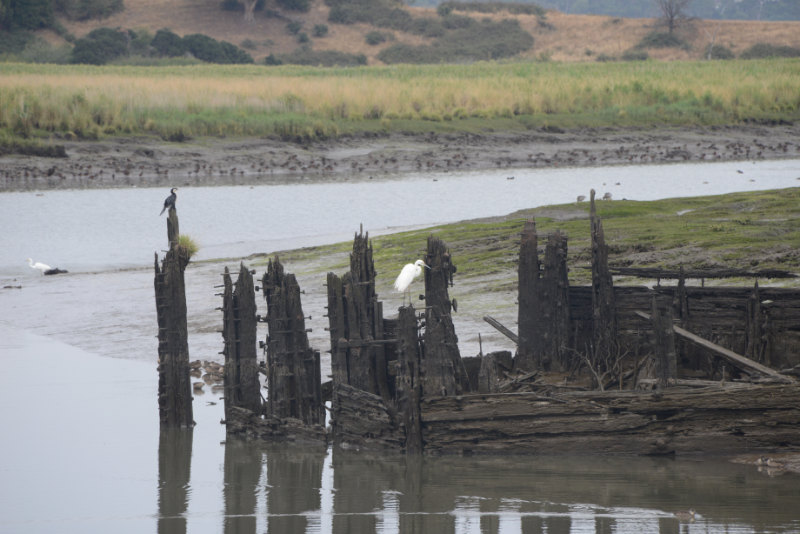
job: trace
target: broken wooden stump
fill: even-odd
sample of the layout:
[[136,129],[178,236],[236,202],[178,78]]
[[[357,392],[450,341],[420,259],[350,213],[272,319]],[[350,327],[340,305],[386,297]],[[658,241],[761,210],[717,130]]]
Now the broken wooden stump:
[[431,268],[425,270],[425,296],[426,302],[424,342],[425,347],[422,364],[422,385],[423,395],[457,395],[469,390],[469,380],[460,357],[457,338],[451,315],[454,305],[448,295],[448,286],[452,285],[452,281],[456,268],[452,261],[449,251],[441,240],[431,235],[428,239],[427,251],[424,262]]
[[333,273],[328,273],[327,281],[328,293],[328,312],[331,343],[331,365],[334,384],[345,384],[380,396],[387,401],[392,397],[386,372],[386,354],[384,335],[383,307],[375,292],[375,274],[368,234],[361,233],[355,235],[350,261],[350,270],[340,278]]
[[228,267],[225,268],[223,276],[223,331],[225,367],[224,374],[224,399],[227,421],[232,407],[241,407],[260,415],[262,407],[257,357],[257,323],[253,276],[242,262],[236,284],[232,282]]
[[295,276],[284,272],[283,264],[276,258],[270,262],[262,280],[262,286],[268,309],[266,320],[269,330],[266,344],[268,393],[266,411],[268,416],[280,418],[294,418],[306,425],[319,426],[324,430],[325,414],[321,386],[320,353],[310,348],[300,296],[301,292]]
[[154,266],[154,284],[158,327],[159,383],[158,393],[159,415],[161,425],[168,427],[190,427],[194,425],[192,407],[192,390],[189,363],[186,302],[184,272],[189,262],[188,253],[178,245],[179,227],[176,210],[173,205],[169,211],[167,222],[167,234],[169,246],[160,268],[156,252]]

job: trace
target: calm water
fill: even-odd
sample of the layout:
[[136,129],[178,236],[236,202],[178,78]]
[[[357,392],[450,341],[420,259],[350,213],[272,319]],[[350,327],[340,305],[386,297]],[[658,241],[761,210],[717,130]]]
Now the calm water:
[[[364,181],[312,184],[181,188],[178,192],[178,210],[182,232],[193,237],[201,247],[198,259],[233,257],[351,239],[361,224],[373,235],[402,228],[506,214],[521,209],[556,203],[574,202],[578,194],[587,196],[593,187],[600,196],[609,191],[616,198],[642,200],[800,186],[800,160],[585,168],[581,169],[546,169],[437,174],[412,174]],[[21,275],[28,271],[27,257],[74,272],[151,265],[154,252],[165,246],[166,224],[158,215],[168,189],[122,189],[0,193],[0,275]]]
[[[800,476],[769,476],[753,467],[711,459],[599,458],[576,457],[410,458],[353,451],[307,450],[225,440],[221,401],[210,392],[194,397],[196,427],[192,432],[158,432],[155,316],[152,299],[152,257],[165,240],[165,221],[157,215],[167,191],[151,189],[0,193],[0,284],[22,288],[0,290],[0,361],[5,379],[0,387],[0,532],[324,532],[347,533],[438,532],[469,533],[800,532]],[[592,187],[620,198],[643,199],[798,186],[800,160],[774,162],[523,171],[497,173],[447,174],[331,184],[180,189],[178,202],[182,230],[200,241],[204,257],[237,256],[351,238],[361,222],[372,235],[397,228],[502,214],[536,205],[572,201]],[[221,266],[192,264],[186,274],[190,316],[190,352],[193,358],[220,359],[219,298],[213,295]],[[70,276],[41,277],[26,266],[26,257],[71,270]],[[304,312],[320,316],[325,297],[304,295]],[[695,523],[680,523],[672,513],[693,507],[699,513]],[[313,346],[325,351],[323,324],[315,325]],[[432,200],[447,198],[441,207]]]

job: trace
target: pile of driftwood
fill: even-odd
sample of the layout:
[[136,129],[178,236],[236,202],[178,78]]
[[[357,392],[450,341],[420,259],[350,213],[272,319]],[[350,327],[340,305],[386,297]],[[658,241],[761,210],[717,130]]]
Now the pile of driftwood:
[[[457,304],[448,295],[457,269],[446,245],[433,235],[427,240],[424,307],[402,306],[396,317],[386,318],[376,292],[371,243],[363,231],[355,235],[349,271],[342,276],[329,272],[327,280],[332,381],[321,384],[319,354],[308,346],[298,284],[277,259],[271,261],[259,287],[253,285],[252,274],[243,264],[235,283],[226,271],[223,287],[226,422],[228,431],[265,439],[324,443],[331,438],[339,446],[434,453],[505,452],[550,453],[572,451],[645,454],[748,451],[800,447],[800,387],[795,380],[800,358],[800,290],[771,288],[689,287],[685,281],[695,273],[657,271],[636,273],[662,280],[677,275],[677,285],[666,287],[614,287],[601,220],[597,217],[591,195],[592,285],[570,288],[567,275],[567,236],[555,231],[541,248],[534,220],[525,224],[520,245],[518,334],[487,316],[487,320],[516,343],[517,353],[503,351],[471,357],[460,356],[452,316]],[[266,361],[258,367],[255,334],[257,321],[267,322]],[[254,294],[260,288],[267,302],[267,317],[257,315]],[[266,375],[267,397],[261,397],[257,370]],[[330,428],[325,428],[325,403],[330,399]],[[731,275],[705,270],[702,278]]]

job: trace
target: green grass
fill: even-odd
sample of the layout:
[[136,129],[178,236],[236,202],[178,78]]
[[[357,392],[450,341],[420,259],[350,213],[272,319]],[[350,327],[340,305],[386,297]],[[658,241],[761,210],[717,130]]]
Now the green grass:
[[[612,266],[679,268],[724,267],[750,270],[775,269],[800,273],[800,188],[772,191],[739,193],[716,196],[670,199],[655,201],[598,201],[597,205],[610,251],[609,260]],[[424,255],[428,236],[435,233],[450,249],[457,272],[457,283],[479,282],[483,291],[506,290],[515,287],[520,235],[526,220],[535,216],[541,250],[548,234],[558,230],[568,235],[570,282],[583,285],[590,281],[589,203],[583,202],[526,210],[487,221],[470,221],[371,238],[375,265],[380,284],[388,287],[400,266]],[[347,270],[352,242],[281,252],[279,256],[295,265],[313,264],[321,271],[332,270],[340,273]],[[555,215],[568,216],[569,220],[556,220]],[[319,258],[331,258],[328,263],[320,263]],[[799,281],[780,282],[797,286]],[[749,280],[742,280],[747,286],[753,283]]]
[[19,139],[59,137],[91,139],[117,135],[156,135],[168,140],[228,136],[269,136],[304,141],[347,134],[403,132],[460,132],[521,131],[546,127],[564,128],[734,124],[744,121],[790,121],[800,119],[800,59],[665,63],[649,61],[569,64],[528,62],[482,62],[463,65],[402,65],[386,67],[350,67],[189,65],[166,68],[138,66],[71,66],[0,63],[0,134]]

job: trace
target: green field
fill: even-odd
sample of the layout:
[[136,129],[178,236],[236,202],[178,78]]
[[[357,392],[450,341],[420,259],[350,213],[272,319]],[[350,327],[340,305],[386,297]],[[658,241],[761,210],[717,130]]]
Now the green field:
[[[596,211],[603,221],[610,263],[614,267],[707,268],[728,268],[754,271],[770,269],[797,272],[800,268],[800,187],[790,189],[651,201],[598,201]],[[527,210],[486,221],[470,221],[372,238],[373,253],[380,291],[388,293],[400,266],[424,255],[427,237],[434,233],[449,246],[457,271],[457,284],[471,284],[478,292],[507,291],[516,288],[520,234],[527,219],[535,217],[542,247],[548,234],[558,230],[568,235],[568,257],[570,284],[590,284],[590,228],[587,201]],[[328,270],[343,272],[348,268],[348,255],[352,242],[279,253],[281,260],[307,271],[311,265],[322,274]],[[775,280],[778,285],[798,287],[800,279]],[[752,285],[752,280],[726,280],[716,283]],[[760,280],[762,286],[770,281]]]
[[515,131],[545,127],[572,127],[735,124],[744,121],[790,121],[800,119],[800,60],[794,59],[687,62],[543,63],[521,62],[490,62],[461,65],[331,68],[198,65],[178,67],[72,66],[0,63],[0,140],[64,138],[89,140],[118,135],[156,135],[170,142],[205,136],[272,136],[298,141],[370,132],[480,132],[490,130]]

